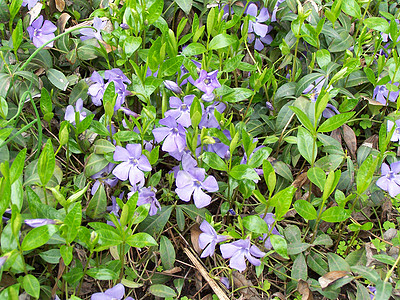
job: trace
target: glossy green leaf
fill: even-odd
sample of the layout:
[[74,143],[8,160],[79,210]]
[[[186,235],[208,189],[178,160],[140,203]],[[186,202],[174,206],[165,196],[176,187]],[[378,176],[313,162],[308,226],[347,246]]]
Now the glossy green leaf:
[[270,235],[270,238],[269,236],[272,245],[275,251],[281,256],[286,259],[289,259],[289,257],[287,253],[287,243],[285,239],[282,236],[278,235]]
[[215,153],[211,152],[204,152],[202,156],[202,158],[203,162],[212,168],[216,170],[223,171],[227,171],[227,166],[225,162]]
[[38,173],[40,180],[43,185],[45,185],[48,183],[54,172],[55,166],[55,157],[53,147],[50,139],[48,139],[40,155],[38,163]]
[[165,270],[169,270],[173,268],[175,263],[176,256],[175,249],[171,241],[166,237],[162,235],[160,238],[160,255],[162,264]]
[[24,290],[31,296],[35,298],[39,298],[40,292],[40,284],[37,278],[34,276],[30,274],[24,276],[23,283]]
[[235,38],[232,36],[225,33],[221,33],[214,37],[210,42],[208,46],[208,50],[215,50],[223,48],[229,46],[233,44],[237,41],[237,38]]
[[294,203],[294,207],[297,213],[306,220],[315,220],[317,217],[317,213],[313,205],[309,202],[305,200],[301,199],[299,199]]
[[267,224],[260,216],[256,215],[251,215],[243,218],[243,226],[251,232],[259,234],[267,233],[269,232],[269,228]]
[[47,243],[48,241],[55,232],[57,232],[58,228],[56,225],[46,225],[35,228],[34,228],[28,232],[28,233],[24,238],[21,245],[21,249],[24,251],[27,251],[35,249]]
[[154,284],[150,286],[148,290],[151,294],[157,297],[167,298],[168,297],[176,297],[176,292],[171,288],[165,285],[159,284]]
[[52,84],[59,89],[63,91],[65,91],[67,88],[69,84],[69,81],[61,71],[54,69],[50,68],[52,69],[47,70],[46,75],[47,73],[47,77]]

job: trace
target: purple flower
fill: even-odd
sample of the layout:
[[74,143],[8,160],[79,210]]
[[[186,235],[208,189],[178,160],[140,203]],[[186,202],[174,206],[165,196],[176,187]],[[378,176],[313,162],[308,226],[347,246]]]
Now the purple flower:
[[184,170],[179,171],[177,175],[176,182],[177,187],[175,191],[178,195],[180,199],[186,202],[190,201],[192,194],[193,196],[194,202],[197,208],[202,208],[210,204],[211,200],[210,196],[203,192],[203,188],[209,192],[214,192],[219,190],[218,185],[216,179],[212,176],[205,177],[206,173],[204,168],[187,168],[186,171],[184,166]]
[[52,224],[52,225],[56,224],[56,221],[52,219],[27,219],[23,222],[27,225],[34,228],[46,225]]
[[118,68],[113,68],[115,69],[107,70],[104,73],[104,75],[106,80],[122,83],[132,84],[131,83],[131,82],[125,74]]
[[370,299],[373,300],[375,298],[376,292],[376,288],[372,286],[369,286],[367,287],[370,292],[371,292]]
[[[399,91],[395,92],[391,92],[387,89],[385,85],[378,85],[380,86],[376,86],[373,93],[373,98],[377,101],[384,105],[387,105],[387,101],[395,102],[397,99],[399,95]],[[399,85],[399,83],[397,82],[393,84],[398,87]]]
[[286,0],[278,0],[275,5],[271,16],[271,22],[276,22],[276,14],[281,3],[282,3]]
[[[303,94],[311,94],[311,99],[310,97],[311,102],[316,102],[319,95],[327,79],[326,77],[322,76],[318,78],[303,91]],[[329,118],[336,114],[340,114],[336,107],[331,104],[328,103],[322,114],[324,118]],[[333,89],[332,88],[331,86],[328,90],[329,90]]]
[[102,100],[106,86],[106,85],[102,76],[96,71],[94,71],[89,79],[94,83],[89,86],[88,90],[88,94],[91,96],[93,104],[97,106],[101,106],[102,104]]
[[226,106],[224,103],[220,102],[215,102],[208,106],[207,106],[199,124],[200,128],[204,127],[209,128],[220,128],[220,127],[214,113],[215,109],[216,110],[220,113],[221,113],[225,110]]
[[23,0],[22,5],[22,6],[26,7],[24,6],[28,6],[28,10],[32,10],[30,9],[32,8],[37,4],[38,0]]
[[117,178],[113,176],[110,178],[108,178],[112,171],[115,165],[116,164],[110,163],[103,168],[103,169],[91,176],[91,178],[96,180],[91,189],[91,195],[95,194],[99,186],[102,185],[106,184],[110,187],[112,188],[113,187],[118,183],[118,179]]
[[80,97],[76,102],[75,108],[71,105],[69,105],[67,106],[65,114],[64,119],[70,122],[71,124],[76,125],[75,118],[75,113],[78,112],[79,114],[79,120],[82,121],[86,116],[86,112],[83,111],[83,101]]
[[0,270],[2,268],[6,261],[7,261],[8,257],[7,255],[0,257]]
[[266,104],[267,109],[271,110],[272,112],[274,109],[274,108],[271,102],[267,101]]
[[221,276],[220,278],[220,282],[229,290],[231,288],[229,280],[227,277]]
[[272,30],[272,27],[262,23],[266,22],[270,17],[268,10],[264,6],[260,11],[258,15],[256,14],[258,13],[257,4],[251,3],[246,10],[246,14],[251,16],[255,18],[255,21],[249,19],[248,38],[248,42],[251,43],[255,40],[254,48],[259,51],[260,51],[264,48],[264,44],[270,44],[273,39],[268,33]]
[[189,127],[191,125],[190,110],[190,106],[192,103],[195,96],[193,95],[188,95],[183,98],[183,104],[182,101],[177,97],[170,97],[170,107],[173,108],[164,113],[166,117],[171,116],[176,119],[176,122],[181,125],[185,127]]
[[125,30],[130,28],[128,24],[124,23],[121,23],[120,26],[122,29],[126,29]]
[[102,41],[101,30],[105,28],[106,24],[106,21],[103,22],[100,18],[96,17],[94,17],[93,22],[93,28],[95,29],[88,28],[84,28],[79,31],[82,35],[80,38],[82,41],[89,39],[96,39],[100,41]]
[[[111,214],[115,215],[118,220],[118,222],[120,217],[119,214],[120,208],[118,204],[117,205],[116,197],[111,195],[112,205],[107,207],[107,212],[108,210]],[[115,224],[111,221],[107,221],[107,224],[112,226],[115,227]],[[117,197],[120,199],[122,199],[124,196],[124,192],[123,192]]]
[[[270,234],[282,236],[277,229],[273,226],[275,222],[275,217],[273,213],[266,213],[264,217],[263,218],[266,223],[267,223],[269,230]],[[268,234],[264,234],[262,239],[265,240],[265,248],[269,250],[272,249],[272,244],[270,240],[270,238]]]
[[120,146],[116,146],[113,158],[116,161],[123,161],[117,166],[116,166],[112,173],[119,179],[123,181],[127,180],[129,178],[131,185],[135,185],[138,183],[144,183],[144,172],[151,171],[151,166],[146,156],[142,154],[142,150],[141,145],[137,144],[127,144],[126,149]]
[[261,251],[257,246],[251,245],[249,237],[244,240],[239,240],[231,243],[227,243],[220,246],[220,248],[223,258],[227,259],[230,258],[229,266],[234,269],[238,270],[240,273],[246,269],[246,265],[245,258],[252,264],[255,266],[259,266],[261,263],[261,261],[254,257],[261,257],[265,256],[265,253]]
[[164,80],[164,82],[163,82],[166,88],[170,90],[176,94],[180,94],[182,93],[182,89],[178,86],[176,82],[169,80]]
[[49,21],[44,19],[42,15],[41,15],[34,21],[33,21],[31,25],[27,28],[30,38],[35,46],[38,48],[47,43],[46,47],[53,47],[54,41],[50,43],[47,42],[56,37],[55,36],[54,32],[58,29],[57,28],[54,24]]
[[162,145],[162,150],[168,152],[173,152],[177,151],[181,152],[185,149],[186,145],[186,133],[184,127],[180,124],[178,124],[176,120],[171,116],[168,116],[158,122],[163,125],[168,127],[161,127],[157,128],[152,131],[154,136],[157,143],[159,143],[164,140],[163,147]]
[[398,120],[396,120],[394,124],[391,120],[388,120],[387,123],[387,131],[390,132],[395,124],[396,124],[396,127],[391,138],[391,141],[399,141],[400,137],[400,119]]
[[[124,286],[120,283],[115,286],[114,287],[107,290],[103,293],[96,293],[91,296],[91,300],[120,300],[124,297],[125,291],[125,290]],[[125,300],[135,300],[131,297],[126,297]]]
[[199,236],[199,248],[204,249],[200,257],[203,258],[208,256],[212,256],[214,253],[216,244],[227,240],[228,236],[218,235],[213,227],[205,220],[204,219],[200,226],[200,228],[202,232]]
[[212,101],[215,97],[213,93],[214,89],[217,88],[221,87],[221,86],[217,78],[218,70],[213,71],[209,73],[208,74],[205,70],[201,70],[199,78],[194,82],[194,84],[199,90],[204,92],[205,93],[202,97],[203,100],[208,102]]
[[400,162],[395,162],[390,165],[390,167],[385,163],[384,162],[381,166],[381,173],[382,177],[379,178],[376,183],[378,187],[388,192],[391,197],[394,197],[400,194],[400,175],[397,174],[400,172]]
[[156,198],[156,194],[157,190],[153,187],[144,188],[146,187],[144,187],[139,190],[137,205],[140,206],[145,204],[150,203],[150,206],[149,215],[152,216],[156,214],[158,210],[161,210],[161,206],[159,202]]

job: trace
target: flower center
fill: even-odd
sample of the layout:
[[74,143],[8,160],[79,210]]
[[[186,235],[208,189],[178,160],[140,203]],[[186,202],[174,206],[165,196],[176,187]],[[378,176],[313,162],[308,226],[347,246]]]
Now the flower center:
[[179,130],[177,128],[173,128],[172,131],[173,133],[178,134],[179,132]]
[[135,158],[129,158],[129,163],[133,165],[137,165],[138,164],[138,160]]
[[389,173],[385,176],[390,180],[396,179],[395,178],[395,172],[391,171],[389,171]]
[[193,183],[198,187],[202,186],[201,185],[201,182],[197,180]]
[[210,79],[207,77],[208,78],[204,79],[204,83],[207,85],[211,84],[210,83]]
[[188,108],[186,104],[182,104],[181,109],[182,110],[187,110]]

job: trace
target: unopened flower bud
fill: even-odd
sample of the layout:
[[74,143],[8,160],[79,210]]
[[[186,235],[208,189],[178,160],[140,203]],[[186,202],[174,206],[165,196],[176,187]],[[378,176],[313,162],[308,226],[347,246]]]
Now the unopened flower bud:
[[182,93],[182,89],[178,86],[176,82],[169,80],[164,80],[164,84],[166,88],[172,91],[177,94],[181,94]]

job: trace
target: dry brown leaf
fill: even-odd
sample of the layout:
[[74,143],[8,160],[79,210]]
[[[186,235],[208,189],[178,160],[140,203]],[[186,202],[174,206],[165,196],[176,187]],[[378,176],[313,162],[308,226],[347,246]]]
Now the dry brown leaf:
[[65,1],[63,0],[55,0],[55,5],[58,11],[61,12],[64,10],[65,6]]
[[343,137],[349,151],[353,159],[355,159],[356,158],[357,142],[356,136],[352,128],[345,124],[342,126],[343,132]]
[[[253,283],[249,280],[247,280],[245,276],[237,271],[232,272],[234,288],[236,288],[234,289],[240,288],[241,298],[244,299],[248,299],[255,300],[262,299],[258,292],[255,288],[252,287]],[[240,287],[244,287],[246,288],[242,288]]]
[[376,134],[373,135],[365,140],[363,143],[363,145],[368,146],[374,149],[378,150],[379,136]]
[[203,251],[202,250],[199,245],[199,236],[202,232],[200,229],[198,224],[196,223],[191,227],[190,232],[191,230],[191,239],[192,245],[196,252],[199,254]]
[[309,181],[308,177],[306,172],[302,172],[304,173],[299,174],[296,178],[291,185],[298,189],[307,184]]
[[281,300],[286,300],[286,298],[281,292],[277,292],[273,294],[272,293],[272,297],[277,297]]
[[313,295],[310,289],[309,288],[309,284],[305,281],[301,279],[298,282],[297,288],[298,292],[302,295],[302,300],[314,300]]
[[40,2],[39,2],[27,13],[31,16],[30,17],[29,25],[38,17],[41,11],[42,7],[42,3]]
[[182,269],[179,267],[175,267],[169,270],[163,271],[162,274],[166,274],[169,275],[181,272]]
[[71,17],[68,13],[62,13],[59,18],[57,22],[57,25],[61,33],[65,31],[65,27],[68,21]]
[[341,144],[342,144],[341,133],[340,128],[336,128],[338,129],[333,130],[330,135],[330,136],[336,140]]
[[347,271],[331,271],[320,277],[318,280],[320,284],[322,289],[326,288],[327,287],[331,284],[335,282],[337,280],[349,275],[349,272]]

